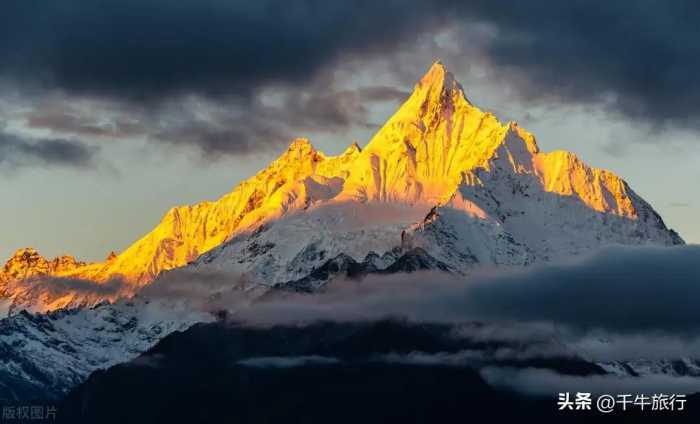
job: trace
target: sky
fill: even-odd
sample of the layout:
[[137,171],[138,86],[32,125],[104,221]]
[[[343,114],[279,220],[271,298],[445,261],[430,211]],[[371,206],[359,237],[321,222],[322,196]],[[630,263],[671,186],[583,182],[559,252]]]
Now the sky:
[[68,253],[85,260],[101,260],[112,250],[119,252],[153,228],[170,207],[219,197],[277,157],[294,137],[308,137],[317,148],[334,155],[355,140],[363,146],[412,90],[413,85],[435,60],[441,60],[462,84],[470,101],[504,120],[515,120],[535,135],[542,150],[570,149],[591,165],[609,169],[622,176],[687,242],[700,243],[700,118],[700,30],[692,19],[700,10],[694,1],[637,1],[633,5],[599,1],[525,2],[432,0],[327,2],[310,0],[290,3],[266,0],[248,2],[215,0],[168,2],[163,0],[83,1],[8,1],[0,9],[0,258],[8,257],[15,249],[32,245],[47,257]]

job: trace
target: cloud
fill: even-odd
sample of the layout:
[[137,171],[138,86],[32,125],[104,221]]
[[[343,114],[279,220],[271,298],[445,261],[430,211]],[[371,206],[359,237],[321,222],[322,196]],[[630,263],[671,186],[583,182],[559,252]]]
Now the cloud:
[[700,82],[696,76],[700,67],[699,46],[694,42],[700,34],[696,25],[686,17],[700,13],[697,3],[689,1],[666,3],[647,1],[635,3],[634,7],[613,2],[564,2],[529,5],[518,3],[504,7],[494,2],[477,1],[471,5],[475,14],[495,28],[495,34],[485,45],[485,54],[500,74],[518,82],[522,95],[574,103],[608,104],[611,108],[629,117],[658,124],[681,125],[697,129],[697,121],[691,117],[700,111]]
[[18,168],[32,166],[57,166],[83,168],[91,166],[97,149],[77,141],[62,139],[27,139],[0,132],[0,168],[7,170],[14,170]]
[[75,278],[53,277],[43,277],[35,280],[31,280],[30,284],[40,292],[47,291],[57,297],[67,293],[77,293],[83,295],[90,295],[116,298],[127,287],[123,281],[118,279],[114,279],[103,283],[95,283],[94,281]]
[[[372,57],[418,36],[417,29],[427,27],[433,15],[421,20],[418,10],[430,11],[428,5],[416,4],[412,9],[397,1],[338,4],[316,1],[281,6],[273,1],[251,3],[210,0],[203,2],[182,2],[177,6],[158,0],[150,2],[131,1],[98,5],[88,2],[45,5],[40,21],[32,8],[19,3],[5,6],[0,18],[0,54],[4,58],[0,70],[0,83],[22,93],[30,104],[23,123],[30,130],[49,130],[53,136],[75,139],[141,137],[171,146],[195,147],[209,158],[254,153],[277,148],[312,131],[331,132],[338,135],[354,127],[368,127],[367,102],[397,101],[406,93],[386,85],[364,86],[358,89],[336,88],[332,76],[341,58],[351,54]],[[394,25],[381,25],[389,19],[406,17]],[[271,91],[277,102],[265,101]],[[28,34],[25,29],[30,23],[33,30]],[[363,19],[350,19],[354,15],[361,15]]]
[[[651,392],[691,393],[697,391],[699,378],[675,375],[674,360],[700,357],[700,314],[694,301],[700,293],[700,246],[665,247],[621,247],[609,248],[589,257],[562,264],[541,266],[523,270],[497,270],[477,272],[465,278],[452,278],[443,274],[423,273],[368,277],[360,281],[336,281],[318,295],[268,296],[237,312],[232,318],[253,326],[297,325],[302,328],[316,321],[373,322],[389,317],[404,319],[411,324],[443,323],[452,327],[450,334],[454,341],[444,346],[375,355],[374,361],[431,366],[476,367],[490,385],[530,394],[550,396],[558,391],[589,391],[598,393]],[[616,369],[625,369],[620,362],[631,366],[630,376],[604,374],[598,363]],[[649,374],[631,378],[638,370]],[[576,375],[585,369],[589,375]],[[583,360],[589,367],[579,368]]]
[[651,332],[647,334],[641,332],[634,334],[623,334],[594,331],[583,335],[579,334],[569,335],[566,338],[572,351],[584,353],[589,357],[601,362],[632,361],[642,358],[646,361],[687,358],[700,358],[700,338],[693,335],[683,334],[679,335]]
[[336,364],[340,362],[337,358],[320,356],[318,355],[306,355],[304,356],[284,356],[262,357],[253,357],[237,361],[238,364],[246,366],[261,368],[285,368],[302,367],[310,365],[325,365]]
[[[260,86],[271,82],[302,83],[315,77],[324,67],[342,54],[368,54],[385,51],[427,29],[437,14],[430,4],[416,1],[409,4],[401,1],[338,3],[312,1],[281,5],[277,2],[268,0],[253,3],[213,0],[180,2],[176,8],[169,2],[158,0],[146,2],[129,0],[116,3],[75,2],[68,4],[43,4],[41,19],[36,19],[35,8],[19,2],[4,6],[0,24],[0,54],[4,58],[3,75],[21,82],[55,88],[75,93],[104,95],[151,101],[175,95],[195,93],[217,96],[227,93],[251,94]],[[30,24],[33,31],[27,33],[26,29]]]
[[0,54],[4,59],[0,75],[16,82],[76,93],[151,101],[192,93],[214,97],[232,93],[245,98],[268,84],[303,85],[349,58],[393,57],[402,48],[410,49],[419,37],[449,29],[488,28],[479,36],[460,40],[459,51],[478,52],[493,65],[495,75],[516,83],[522,95],[576,103],[606,103],[628,116],[662,123],[678,123],[696,128],[692,116],[700,110],[700,84],[696,77],[700,67],[697,26],[688,18],[699,11],[696,3],[689,1],[668,2],[642,1],[631,7],[613,2],[563,2],[531,5],[477,0],[462,2],[448,0],[333,3],[317,1],[299,2],[282,7],[275,1],[245,2],[226,2],[218,0],[179,3],[177,7],[162,0],[143,2],[130,0],[114,3],[77,2],[44,5],[41,19],[37,20],[33,6],[19,2],[4,6],[0,21]]
[[456,341],[467,340],[474,344],[470,348],[456,351],[424,352],[417,351],[406,354],[394,354],[384,355],[381,359],[389,362],[438,364],[456,366],[470,366],[496,364],[511,361],[531,361],[550,358],[581,358],[598,363],[613,364],[621,362],[630,363],[640,369],[652,373],[663,368],[659,364],[666,364],[672,369],[671,361],[678,361],[682,358],[700,358],[700,337],[650,333],[625,334],[599,330],[590,332],[572,331],[563,325],[553,324],[543,326],[539,323],[518,323],[480,322],[472,325],[462,323],[454,325],[453,335]]
[[[230,313],[217,315],[231,321],[222,328],[257,333],[272,346],[238,360],[240,365],[262,368],[304,367],[358,361],[375,364],[397,364],[427,367],[476,368],[491,386],[536,395],[550,396],[559,391],[588,391],[596,393],[653,392],[696,393],[700,380],[693,376],[694,363],[689,363],[687,377],[673,367],[683,358],[700,358],[700,314],[692,301],[698,297],[700,246],[665,247],[616,247],[568,263],[520,269],[477,272],[463,279],[436,273],[423,273],[370,276],[362,280],[334,281],[321,294],[303,295],[264,291],[238,276],[223,272],[200,273],[196,270],[173,270],[142,290],[139,297],[183,301],[200,310],[215,312],[227,309]],[[279,344],[269,340],[268,335],[288,332],[297,343],[280,349]],[[604,374],[604,369],[623,371],[629,366],[629,375]],[[320,347],[314,348],[304,340],[313,340]],[[347,336],[347,344],[332,345]],[[633,377],[637,371],[646,373],[640,377]],[[357,329],[364,329],[372,330],[368,335]]]
[[697,265],[700,258],[700,245],[674,248],[611,248],[579,263],[545,267],[526,274],[496,278],[492,285],[478,284],[468,291],[469,303],[465,305],[486,317],[507,317],[514,320],[536,321],[541,320],[566,324],[585,329],[602,328],[621,332],[652,331],[665,331],[679,333],[692,333],[700,329],[700,313],[691,300],[696,295],[700,295],[700,269]]
[[357,92],[361,99],[368,101],[394,101],[398,102],[406,100],[410,96],[410,92],[398,89],[394,87],[378,85],[374,86],[361,87]]
[[139,298],[185,303],[190,309],[208,313],[218,314],[222,311],[235,311],[248,307],[261,292],[262,288],[252,285],[240,274],[222,271],[205,271],[186,268],[175,269],[161,274],[155,281],[139,290],[137,294]]
[[668,248],[640,247],[610,248],[588,258],[565,264],[535,267],[524,271],[476,273],[464,280],[431,273],[370,277],[359,283],[348,281],[332,285],[327,292],[316,296],[299,296],[293,299],[271,300],[245,312],[241,317],[260,323],[288,322],[323,319],[338,320],[369,320],[389,316],[402,316],[419,321],[455,322],[466,321],[551,323],[584,331],[600,329],[617,333],[666,333],[680,336],[695,334],[700,328],[700,312],[693,301],[700,296],[700,245]]
[[329,81],[321,80],[312,82],[310,87],[265,89],[246,99],[231,97],[220,99],[191,96],[168,101],[150,108],[113,101],[55,96],[50,100],[41,102],[23,114],[24,126],[29,130],[44,130],[61,137],[76,137],[84,139],[106,138],[113,139],[143,138],[169,146],[193,147],[209,158],[219,158],[222,154],[241,155],[279,149],[289,144],[291,140],[301,135],[324,132],[338,136],[354,128],[368,128],[371,124],[369,106],[373,103],[395,102],[408,96],[407,92],[380,85],[363,86],[356,89],[335,89]]
[[[476,0],[461,2],[451,0],[332,3],[319,1],[297,2],[283,6],[271,0],[252,3],[215,0],[179,2],[177,8],[161,0],[142,2],[131,0],[108,4],[77,2],[44,5],[41,19],[36,19],[34,8],[19,2],[4,6],[0,19],[0,80],[35,100],[53,96],[59,100],[52,110],[31,110],[25,123],[31,128],[46,129],[66,137],[142,137],[168,145],[195,147],[209,158],[277,149],[293,138],[319,131],[340,135],[351,129],[369,127],[367,104],[405,99],[404,85],[413,82],[435,58],[446,57],[458,75],[476,68],[525,104],[598,106],[651,128],[699,129],[693,116],[700,112],[700,55],[695,41],[700,30],[686,18],[698,9],[690,0],[668,3],[644,1],[629,7],[609,2],[566,2],[532,5]],[[337,74],[376,66],[371,78],[380,77],[381,84],[348,89],[334,79]],[[97,101],[99,107],[76,110],[72,104]],[[271,105],[265,99],[271,91],[282,99]]]
[[[3,317],[14,314],[25,308],[32,311],[43,311],[57,309],[53,302],[60,301],[66,307],[77,307],[81,305],[94,305],[106,300],[114,301],[129,294],[129,286],[119,279],[115,279],[100,283],[84,279],[68,277],[35,276],[27,279],[11,280],[5,283],[4,291],[13,295],[0,302],[0,309]],[[64,302],[69,302],[67,306]]]
[[[540,345],[531,340],[523,339],[520,345],[512,347],[499,347],[495,349],[476,349],[462,350],[455,352],[413,352],[406,354],[391,353],[377,357],[382,361],[392,363],[422,365],[435,365],[465,367],[473,367],[485,364],[514,361],[529,361],[546,358],[577,358],[577,354],[561,345],[552,344]],[[498,337],[490,340],[490,342],[499,342]]]
[[130,113],[124,110],[116,109],[113,104],[106,104],[106,102],[70,101],[61,101],[55,100],[38,104],[24,115],[27,128],[31,129],[48,130],[53,133],[90,138],[121,138],[144,135],[148,129],[143,120],[138,118],[134,112]]
[[675,393],[686,394],[697,393],[700,381],[697,377],[682,377],[667,375],[656,375],[640,377],[620,377],[611,375],[581,376],[564,375],[551,370],[532,368],[521,369],[506,367],[485,367],[480,372],[481,376],[491,385],[499,389],[507,389],[538,396],[552,397],[552,394],[570,392],[584,392],[598,394],[622,394],[626,393],[651,395],[661,393],[671,394]]
[[262,92],[249,101],[242,102],[232,99],[225,105],[204,99],[199,99],[172,110],[166,110],[154,119],[154,128],[146,134],[159,142],[180,146],[194,146],[208,156],[215,157],[221,153],[234,154],[247,154],[286,146],[294,137],[311,132],[325,132],[339,135],[352,128],[368,126],[369,114],[365,101],[394,101],[399,92],[388,90],[383,87],[364,87],[358,90],[328,90],[316,82],[311,89],[292,91],[278,90],[273,99],[269,100],[266,92]]

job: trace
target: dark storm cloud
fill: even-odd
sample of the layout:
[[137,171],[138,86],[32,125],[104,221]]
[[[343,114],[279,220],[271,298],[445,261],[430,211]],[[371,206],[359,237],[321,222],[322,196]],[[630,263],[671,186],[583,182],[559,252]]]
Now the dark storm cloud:
[[237,108],[220,108],[210,113],[204,121],[193,116],[184,119],[180,118],[179,123],[165,126],[163,131],[155,135],[160,140],[176,144],[188,144],[194,141],[204,152],[214,154],[223,152],[232,153],[245,153],[287,145],[292,138],[312,132],[328,132],[339,134],[353,127],[366,127],[370,115],[365,102],[377,99],[380,94],[385,101],[387,93],[374,93],[371,86],[368,93],[363,90],[330,90],[315,82],[308,90],[291,92],[282,90],[282,98],[272,103],[264,100],[264,95],[257,96],[254,101]]
[[[342,132],[354,126],[368,126],[366,102],[394,101],[406,97],[404,92],[388,86],[363,87],[355,91],[335,89],[328,73],[339,56],[378,53],[416,37],[436,19],[427,4],[418,3],[410,5],[398,1],[345,3],[314,1],[286,3],[272,1],[254,2],[205,1],[201,2],[88,2],[56,3],[18,2],[5,6],[0,21],[0,79],[8,80],[34,94],[43,90],[59,98],[49,106],[43,104],[26,114],[26,125],[71,137],[123,137],[142,136],[175,145],[195,146],[211,157],[222,153],[241,154],[279,147],[310,131]],[[172,111],[172,105],[191,95],[222,109],[203,119],[199,110]],[[261,91],[270,86],[286,96],[281,104],[268,106],[260,101]],[[71,106],[85,99],[105,99],[93,108],[76,109]]]
[[609,249],[583,261],[561,265],[551,265],[513,273],[488,275],[471,275],[467,281],[433,274],[418,274],[383,277],[371,277],[359,284],[348,282],[339,283],[325,294],[307,297],[301,296],[293,302],[283,301],[263,304],[246,312],[252,322],[265,322],[324,319],[355,320],[375,319],[388,316],[402,316],[421,321],[501,321],[552,323],[586,331],[598,329],[619,333],[658,332],[680,335],[697,333],[700,328],[700,311],[694,301],[700,294],[700,245],[669,248],[619,248]]
[[247,154],[280,147],[289,142],[289,135],[284,126],[280,126],[275,122],[267,122],[251,115],[247,120],[243,118],[235,118],[231,120],[206,120],[190,119],[174,123],[165,127],[154,135],[155,139],[168,144],[184,146],[196,146],[206,157],[215,158],[222,153],[235,154]]
[[86,167],[91,165],[95,153],[95,149],[76,141],[61,139],[45,139],[29,140],[0,132],[0,169],[14,169],[26,166],[49,165],[76,167]]
[[480,314],[486,319],[504,317],[515,320],[556,322],[586,329],[602,328],[615,331],[664,331],[682,333],[696,333],[700,328],[700,312],[693,301],[700,293],[700,245],[674,248],[627,248],[609,249],[584,262],[570,265],[549,266],[523,275],[517,275],[496,279],[492,285],[478,284],[467,292],[469,299],[466,306]]
[[700,110],[700,30],[695,21],[700,14],[700,4],[692,1],[667,2],[651,0],[645,0],[632,3],[596,1],[538,2],[509,2],[506,8],[499,2],[473,1],[470,14],[495,26],[497,32],[485,46],[485,54],[504,75],[509,75],[519,84],[523,95],[575,103],[610,102],[611,107],[629,117],[648,120],[653,124],[679,124],[697,129],[699,121],[695,117]]
[[194,146],[212,159],[224,154],[246,154],[271,149],[276,150],[290,143],[292,138],[312,132],[329,132],[341,134],[351,128],[368,127],[369,110],[366,106],[367,102],[389,102],[405,97],[406,93],[383,86],[369,86],[354,90],[329,90],[316,83],[312,89],[292,92],[285,90],[276,91],[279,98],[267,101],[263,92],[250,99],[229,98],[225,103],[201,98],[166,103],[157,108],[149,110],[137,106],[127,108],[112,104],[92,104],[88,101],[80,108],[56,102],[36,107],[25,115],[26,125],[31,128],[48,130],[62,136],[77,136],[85,138],[113,138],[144,137],[172,145],[185,146]]
[[[431,61],[445,53],[436,45],[434,55],[407,69],[395,57],[413,52],[419,39],[448,30],[463,34],[456,48],[459,66],[484,62],[493,80],[512,87],[515,93],[527,101],[604,106],[627,117],[657,127],[669,124],[697,130],[699,120],[694,118],[700,111],[700,31],[691,18],[699,15],[700,6],[691,1],[665,2],[646,0],[629,5],[618,2],[513,2],[432,0],[330,2],[321,0],[234,2],[215,0],[177,2],[128,0],[67,2],[18,1],[3,5],[0,21],[0,79],[32,93],[59,93],[67,104],[83,98],[100,99],[133,108],[130,119],[96,122],[85,109],[77,114],[44,111],[28,119],[28,125],[82,137],[125,137],[143,135],[172,144],[199,147],[204,153],[246,153],[278,146],[311,130],[342,132],[351,127],[369,125],[363,102],[402,100],[407,94],[388,86],[363,87],[350,92],[335,87],[332,75],[353,60],[368,63],[377,58],[394,64],[389,71],[416,79]],[[177,102],[191,95],[221,105],[230,105],[231,112],[210,120],[163,113],[164,104]],[[271,87],[289,96],[280,106],[260,106],[261,92]],[[471,29],[484,26],[491,29],[476,37]]]
[[175,94],[196,92],[216,96],[226,93],[250,94],[262,84],[272,82],[298,83],[307,81],[342,54],[381,51],[413,37],[433,23],[436,14],[428,2],[383,1],[331,2],[316,0],[294,2],[264,1],[248,2],[215,0],[174,2],[160,0],[142,1],[129,0],[120,2],[102,1],[60,2],[26,1],[4,5],[0,20],[0,55],[3,59],[0,73],[31,84],[41,84],[73,92],[152,100]]
[[368,101],[396,101],[398,102],[406,100],[411,93],[389,86],[371,86],[367,87],[363,87],[357,90],[357,94]]
[[[39,105],[27,113],[25,117],[27,127],[35,129],[46,129],[56,133],[68,134],[90,138],[111,137],[116,138],[143,135],[148,128],[135,117],[128,119],[123,113],[116,113],[112,110],[102,110],[94,107],[88,111],[79,110],[69,104],[45,104]],[[110,118],[108,123],[101,122],[106,117]]]

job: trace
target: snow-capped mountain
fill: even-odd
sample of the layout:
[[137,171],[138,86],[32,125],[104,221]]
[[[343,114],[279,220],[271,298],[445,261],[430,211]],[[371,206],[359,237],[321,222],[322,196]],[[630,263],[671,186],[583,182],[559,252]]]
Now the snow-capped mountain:
[[[176,207],[167,212],[158,226],[119,255],[110,255],[106,261],[99,263],[78,263],[72,268],[56,272],[52,269],[44,269],[34,274],[51,275],[84,279],[99,282],[103,282],[118,278],[136,287],[148,284],[163,271],[183,266],[197,258],[201,254],[220,244],[241,230],[252,228],[263,222],[283,216],[290,211],[303,209],[312,202],[333,197],[342,187],[343,181],[348,176],[355,157],[359,154],[359,146],[353,144],[340,156],[328,157],[315,150],[306,139],[296,139],[280,158],[251,178],[241,183],[231,192],[213,202],[207,201],[187,206]],[[0,274],[0,281],[10,280],[21,274]],[[15,257],[23,255],[26,248],[16,252]]]
[[[462,274],[479,265],[517,266],[552,260],[591,251],[605,245],[674,244],[684,243],[674,231],[667,229],[659,215],[620,178],[608,171],[589,167],[570,152],[541,153],[533,136],[514,123],[502,124],[491,114],[480,111],[468,101],[461,87],[439,62],[435,64],[416,86],[411,96],[353,160],[346,179],[339,176],[326,186],[315,173],[305,178],[303,188],[310,184],[321,194],[307,198],[309,190],[298,190],[296,198],[305,198],[304,208],[288,208],[283,216],[261,221],[257,227],[239,231],[229,241],[199,257],[191,266],[196,269],[212,268],[245,274],[261,284],[308,284],[311,279],[317,287],[329,278],[328,268],[352,273],[381,271],[392,266],[406,254],[420,252],[427,264]],[[286,154],[302,148],[312,157],[318,154],[307,142],[296,141]],[[300,166],[293,162],[288,167]]]
[[42,256],[34,248],[24,248],[17,251],[6,263],[0,273],[0,281],[9,280],[27,279],[35,276],[48,275],[58,275],[67,274],[86,265],[84,262],[81,262],[72,257],[67,255],[54,258],[53,260],[48,260]]
[[[0,317],[11,315],[22,310],[28,310],[34,312],[43,312],[66,308],[89,307],[105,301],[113,301],[131,293],[121,289],[122,285],[115,282],[111,282],[96,286],[92,282],[78,280],[73,275],[76,271],[89,265],[70,256],[65,255],[49,260],[40,255],[35,249],[28,248],[18,250],[0,271]],[[113,260],[111,254],[107,261]]]
[[[298,139],[272,164],[216,201],[172,208],[156,228],[119,255],[111,255],[105,262],[85,264],[67,256],[48,261],[32,249],[19,250],[0,272],[3,315],[12,315],[0,322],[1,377],[4,398],[12,399],[16,391],[39,396],[60,393],[85,378],[91,371],[133,358],[167,334],[213,317],[182,306],[150,303],[137,296],[130,301],[117,299],[143,293],[154,280],[167,286],[166,276],[215,274],[237,276],[230,284],[259,295],[272,288],[308,292],[316,290],[335,278],[406,272],[427,269],[466,275],[478,266],[523,266],[589,252],[606,245],[681,244],[683,239],[666,227],[660,216],[619,177],[608,171],[589,167],[570,152],[541,152],[533,136],[513,122],[504,124],[468,101],[460,84],[437,62],[419,82],[408,99],[363,149],[353,143],[339,156],[329,156],[316,150],[307,139]],[[19,313],[23,309],[42,312],[77,307],[42,315]],[[618,366],[608,363],[610,373]]]
[[45,314],[33,314],[23,311],[0,321],[0,403],[6,404],[29,399],[55,399],[83,381],[94,370],[107,368],[135,357],[172,332],[185,330],[194,323],[213,320],[211,315],[195,311],[180,304],[135,299],[111,304],[104,303],[92,308],[59,310]]
[[37,259],[23,267],[6,266],[0,277],[4,295],[16,310],[29,307],[39,311],[97,303],[100,299],[86,299],[70,289],[57,294],[45,294],[39,286],[12,282],[45,275],[93,281],[101,285],[117,279],[126,283],[120,295],[131,295],[165,271],[184,266],[230,271],[247,276],[251,281],[269,286],[302,281],[318,286],[337,273],[318,270],[338,268],[333,263],[358,264],[366,273],[400,268],[407,254],[423,264],[462,274],[479,265],[519,266],[588,252],[608,244],[678,244],[684,241],[673,231],[668,229],[659,215],[620,178],[608,171],[590,167],[568,151],[541,152],[533,136],[513,122],[502,124],[493,114],[481,111],[468,100],[461,86],[439,61],[420,80],[407,100],[362,150],[355,142],[338,156],[328,156],[316,150],[307,139],[296,139],[277,160],[218,200],[170,209],[157,227],[120,254],[101,263],[85,264],[66,258],[52,262]]
[[627,361],[600,362],[596,363],[608,373],[616,376],[627,377],[643,377],[665,375],[663,376],[684,377],[700,377],[700,360],[689,358],[678,358],[674,359],[642,359]]

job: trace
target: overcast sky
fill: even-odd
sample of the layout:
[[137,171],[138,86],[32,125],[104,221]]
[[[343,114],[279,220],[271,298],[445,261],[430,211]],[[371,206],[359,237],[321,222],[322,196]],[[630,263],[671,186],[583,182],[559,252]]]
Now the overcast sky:
[[632,5],[613,2],[384,1],[327,2],[134,1],[8,1],[0,13],[0,206],[0,258],[20,247],[33,246],[49,257],[66,252],[88,260],[100,260],[112,250],[121,251],[155,225],[171,206],[217,198],[273,160],[294,137],[303,136],[328,154],[338,153],[354,140],[363,145],[407,95],[434,60],[441,59],[463,85],[470,101],[506,120],[515,120],[535,134],[543,150],[571,149],[593,166],[608,168],[623,176],[688,242],[700,243],[700,138],[700,30],[695,22],[700,10],[695,2],[638,1]]

